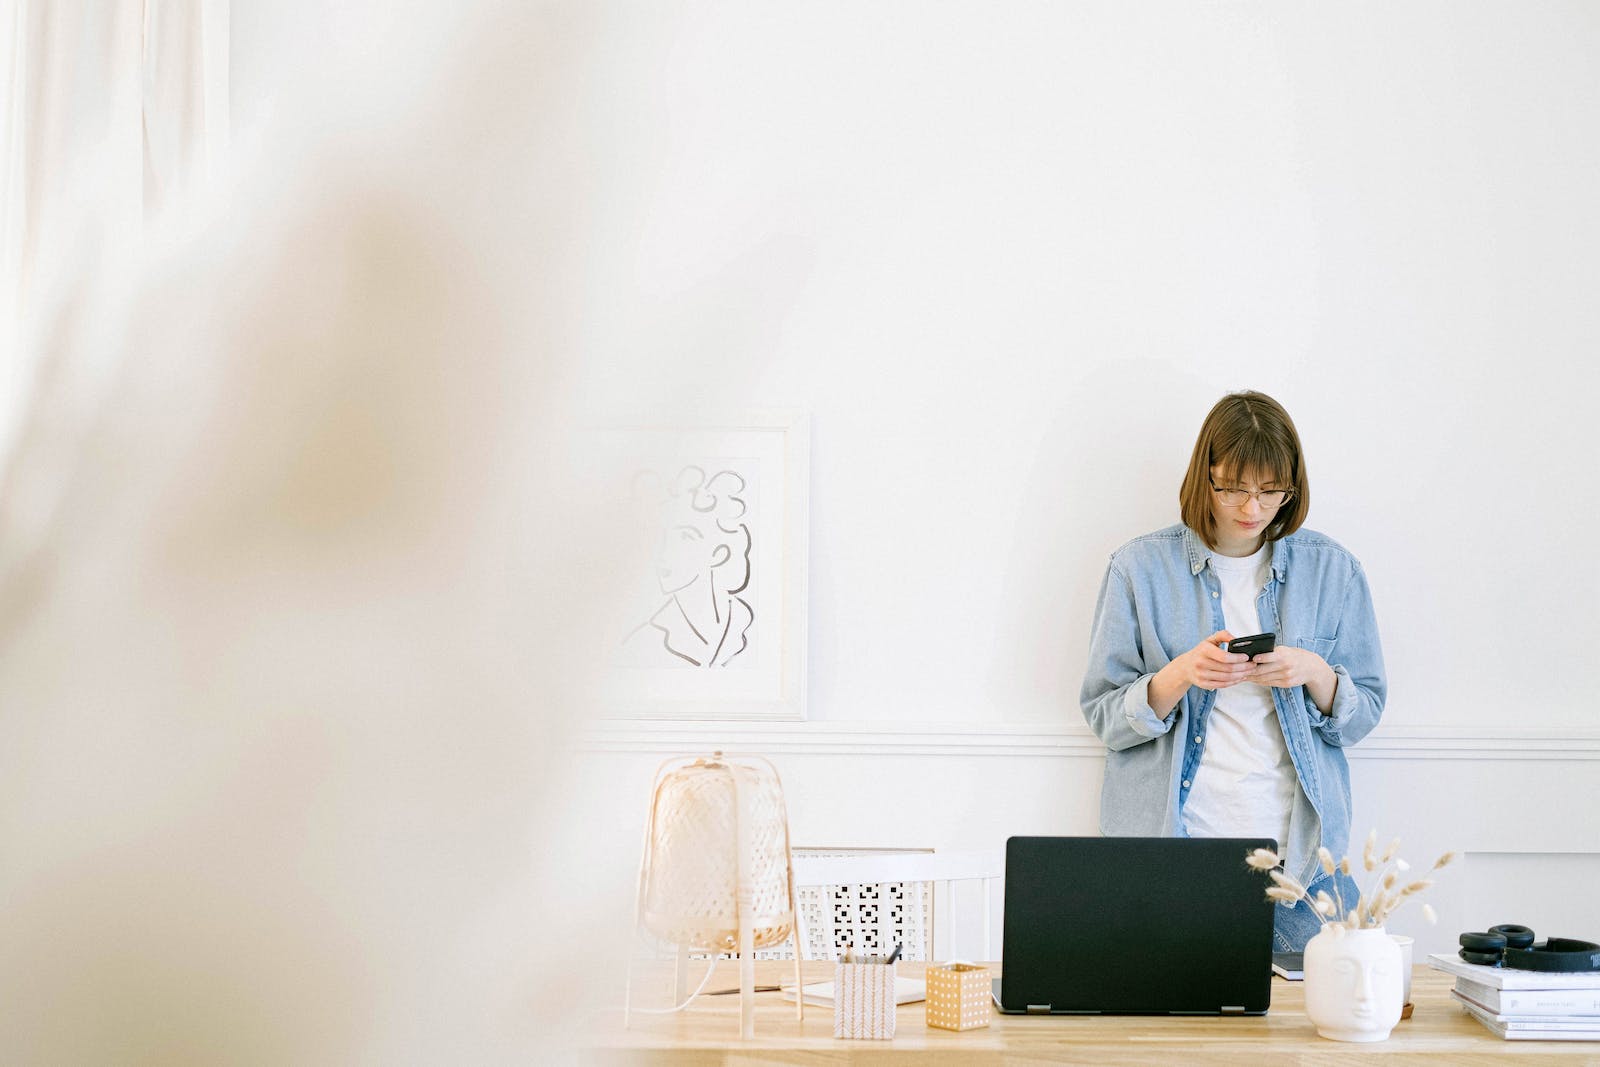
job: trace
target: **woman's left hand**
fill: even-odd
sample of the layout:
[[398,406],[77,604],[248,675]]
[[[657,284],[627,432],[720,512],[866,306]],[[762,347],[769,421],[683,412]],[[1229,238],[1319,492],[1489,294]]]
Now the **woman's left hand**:
[[1321,672],[1331,670],[1321,656],[1309,650],[1290,646],[1278,646],[1274,651],[1261,653],[1252,658],[1251,667],[1245,676],[1245,680],[1272,687],[1291,688],[1307,684],[1319,676]]
[[1274,651],[1258,654],[1251,660],[1251,668],[1244,680],[1278,688],[1291,688],[1306,686],[1318,710],[1326,715],[1332,704],[1333,694],[1337,684],[1337,676],[1323,658],[1313,651],[1297,647],[1280,645]]

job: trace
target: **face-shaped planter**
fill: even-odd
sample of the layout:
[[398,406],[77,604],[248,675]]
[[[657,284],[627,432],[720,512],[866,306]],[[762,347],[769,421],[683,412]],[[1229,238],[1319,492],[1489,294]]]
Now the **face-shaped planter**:
[[1304,956],[1305,1003],[1307,1015],[1323,1037],[1347,1041],[1367,1042],[1385,1040],[1402,1016],[1404,979],[1401,950],[1383,928],[1355,930],[1327,927],[1307,944]]

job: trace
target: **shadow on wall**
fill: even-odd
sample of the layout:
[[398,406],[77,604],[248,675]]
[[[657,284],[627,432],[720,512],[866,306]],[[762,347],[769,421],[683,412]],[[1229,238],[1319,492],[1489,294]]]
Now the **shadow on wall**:
[[[1177,364],[1111,355],[1090,361],[1066,386],[1056,416],[1037,449],[1022,501],[1027,513],[1015,523],[1016,534],[1006,555],[1005,602],[1015,606],[997,634],[996,647],[1012,650],[1009,659],[997,659],[989,680],[990,691],[1007,696],[1002,705],[1025,710],[1033,717],[1083,726],[1078,700],[1096,598],[1111,552],[1132,538],[1179,521],[1177,492],[1194,443],[1194,433],[1209,408],[1223,392]],[[1126,401],[1150,381],[1170,382],[1142,409]]]

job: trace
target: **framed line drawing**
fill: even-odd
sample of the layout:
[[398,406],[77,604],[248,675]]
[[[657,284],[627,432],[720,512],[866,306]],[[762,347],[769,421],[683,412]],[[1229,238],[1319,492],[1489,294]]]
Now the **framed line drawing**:
[[606,715],[622,718],[794,720],[805,718],[809,456],[809,422],[801,412],[765,411],[719,425],[683,425],[607,430],[627,456],[625,497],[639,532],[639,556],[612,634],[604,692]]

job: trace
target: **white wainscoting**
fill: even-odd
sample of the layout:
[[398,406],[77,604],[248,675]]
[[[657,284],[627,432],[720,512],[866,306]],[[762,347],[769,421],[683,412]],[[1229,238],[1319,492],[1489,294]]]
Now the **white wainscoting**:
[[1530,926],[1541,939],[1551,936],[1600,941],[1600,909],[1596,906],[1593,887],[1600,885],[1593,852],[1483,852],[1470,852],[1466,858],[1464,920],[1471,929],[1482,930],[1504,922]]
[[[609,784],[614,810],[604,821],[618,832],[595,836],[595,875],[625,878],[635,869],[652,772],[668,756],[712,751],[759,753],[773,760],[783,778],[794,845],[836,847],[910,847],[970,850],[1000,848],[1012,834],[1095,834],[1104,749],[1088,730],[1078,725],[862,722],[742,723],[607,720],[583,732],[576,764]],[[1418,909],[1398,913],[1390,929],[1417,937],[1417,959],[1429,952],[1452,951],[1459,931],[1518,921],[1558,936],[1600,939],[1600,918],[1587,897],[1600,875],[1600,731],[1479,730],[1384,726],[1349,751],[1356,799],[1353,852],[1358,852],[1367,827],[1402,840],[1401,853],[1419,870],[1448,849],[1462,854],[1423,898],[1438,910],[1440,923],[1429,928]],[[994,944],[999,945],[999,914],[989,917]]]

